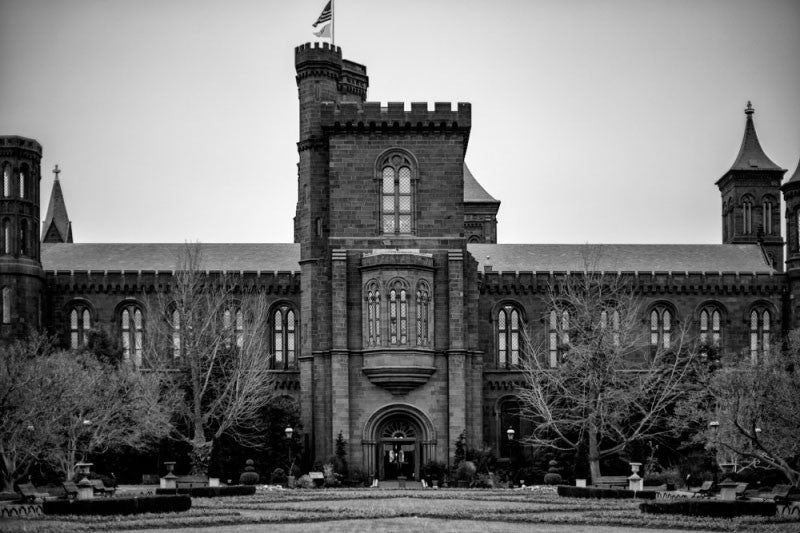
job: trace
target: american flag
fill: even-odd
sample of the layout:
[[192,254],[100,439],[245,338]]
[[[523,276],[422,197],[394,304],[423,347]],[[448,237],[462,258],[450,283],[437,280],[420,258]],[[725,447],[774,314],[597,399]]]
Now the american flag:
[[330,21],[332,20],[331,1],[328,1],[325,7],[315,23],[314,22],[313,27],[317,27],[319,24]]

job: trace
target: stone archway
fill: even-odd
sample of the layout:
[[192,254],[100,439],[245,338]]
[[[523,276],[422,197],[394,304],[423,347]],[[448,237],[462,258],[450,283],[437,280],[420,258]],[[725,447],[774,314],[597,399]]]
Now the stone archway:
[[436,441],[434,429],[429,417],[419,409],[409,404],[393,404],[377,410],[365,424],[362,439],[363,463],[364,470],[380,480],[395,479],[400,476],[419,481],[422,467],[426,462],[436,458]]

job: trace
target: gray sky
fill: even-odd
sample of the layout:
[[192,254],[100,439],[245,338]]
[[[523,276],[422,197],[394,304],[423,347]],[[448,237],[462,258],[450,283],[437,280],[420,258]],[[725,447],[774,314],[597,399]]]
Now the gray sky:
[[[473,125],[466,159],[474,175],[500,201],[499,242],[582,243],[720,243],[720,199],[714,183],[731,165],[740,145],[747,99],[753,100],[757,132],[767,154],[792,175],[800,157],[800,4],[797,0],[609,1],[601,0],[337,0],[336,39],[346,58],[368,66],[370,101],[471,101]],[[34,137],[44,146],[42,210],[47,206],[55,162],[62,168],[61,179],[76,242],[291,242],[296,193],[297,98],[293,62],[294,46],[314,39],[311,28],[326,0],[49,0],[0,0],[0,133]]]

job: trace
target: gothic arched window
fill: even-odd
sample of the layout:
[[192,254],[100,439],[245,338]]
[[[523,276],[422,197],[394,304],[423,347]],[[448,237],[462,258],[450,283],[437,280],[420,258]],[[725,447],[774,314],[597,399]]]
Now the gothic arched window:
[[771,199],[764,199],[762,203],[762,226],[765,234],[769,235],[772,234],[772,217],[773,205]]
[[714,305],[705,307],[700,311],[699,318],[700,343],[704,345],[710,345],[715,347],[719,347],[721,343],[722,333],[722,326],[721,311]]
[[569,311],[565,309],[559,310],[550,310],[548,324],[548,333],[549,363],[551,367],[557,366],[569,348],[570,338],[570,323],[571,319]]
[[2,250],[4,254],[12,254],[13,250],[12,241],[13,243],[12,234],[12,230],[11,221],[7,218],[2,221]]
[[273,368],[278,369],[288,369],[295,368],[297,361],[296,357],[297,337],[297,323],[296,314],[292,307],[287,304],[283,304],[276,307],[272,314],[272,347],[273,351],[272,364]]
[[229,307],[224,310],[223,315],[223,332],[225,340],[225,347],[230,348],[234,343],[237,348],[241,349],[244,341],[244,319],[242,310],[236,307]]
[[26,196],[26,177],[25,172],[21,170],[19,173],[19,184],[18,182],[19,188],[18,195],[20,199],[24,199]]
[[11,196],[11,167],[7,164],[3,166],[3,197],[7,198]]
[[2,324],[11,324],[12,294],[11,288],[7,287],[3,287],[0,293],[0,298],[2,298],[2,317],[0,317],[2,320]]
[[87,304],[82,302],[78,302],[71,305],[69,313],[70,347],[76,349],[85,345],[87,339],[87,335],[92,326],[92,314]]
[[752,209],[753,203],[751,197],[745,197],[742,201],[743,230],[743,234],[748,235],[752,233]]
[[656,305],[650,312],[649,320],[650,324],[650,344],[653,349],[663,348],[664,349],[669,349],[671,345],[671,335],[673,327],[673,312],[666,305]]
[[[611,341],[614,348],[620,348],[620,315],[618,309],[610,309],[611,321],[610,319],[611,335],[612,333]],[[601,311],[600,318],[600,323],[601,329],[605,331],[609,326],[609,310],[605,309]]]
[[182,352],[182,338],[181,319],[181,315],[178,309],[173,309],[170,316],[170,324],[172,339],[172,352],[173,358],[177,358],[181,356]]
[[397,344],[404,345],[408,343],[408,293],[404,285],[399,281],[394,283],[388,294],[389,316],[389,338],[390,344]]
[[430,312],[431,303],[430,298],[430,290],[426,282],[422,281],[417,285],[416,300],[416,313],[417,345],[422,346],[426,346],[430,344],[431,338],[431,320],[432,316]]
[[752,363],[756,363],[760,357],[769,351],[770,345],[771,321],[771,314],[769,310],[764,307],[756,307],[751,310],[750,315],[750,354]]
[[20,255],[29,255],[29,235],[28,222],[25,218],[20,222],[19,239],[19,251]]
[[507,304],[498,310],[497,315],[497,363],[499,368],[508,368],[520,365],[520,335],[522,327],[522,320],[520,310],[515,306],[511,304]]
[[412,234],[414,230],[414,166],[410,157],[402,153],[392,153],[383,158],[379,166],[379,170],[381,185],[381,232],[387,234]]
[[136,366],[140,366],[142,362],[144,318],[141,308],[138,304],[132,303],[128,303],[121,308],[119,316],[120,324],[121,345],[123,350],[123,356],[125,360],[133,360]]
[[368,346],[376,346],[380,345],[381,335],[381,327],[380,306],[381,296],[379,287],[377,282],[373,281],[368,284],[366,289],[367,311],[367,330],[366,335]]

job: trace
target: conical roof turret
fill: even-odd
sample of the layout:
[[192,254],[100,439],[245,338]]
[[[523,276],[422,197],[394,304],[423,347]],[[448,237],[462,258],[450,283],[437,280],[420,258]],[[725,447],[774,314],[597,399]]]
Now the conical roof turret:
[[42,242],[47,243],[72,243],[73,241],[71,226],[68,216],[59,178],[60,169],[57,164],[53,171],[55,176],[47,212],[42,232]]
[[787,186],[791,184],[796,188],[800,183],[800,162],[799,160],[795,171],[788,181],[783,186]]
[[746,119],[745,131],[739,152],[729,172],[731,171],[752,170],[774,170],[785,171],[771,160],[765,153],[760,144],[754,125],[753,119],[754,109],[750,101],[748,101],[745,111]]

